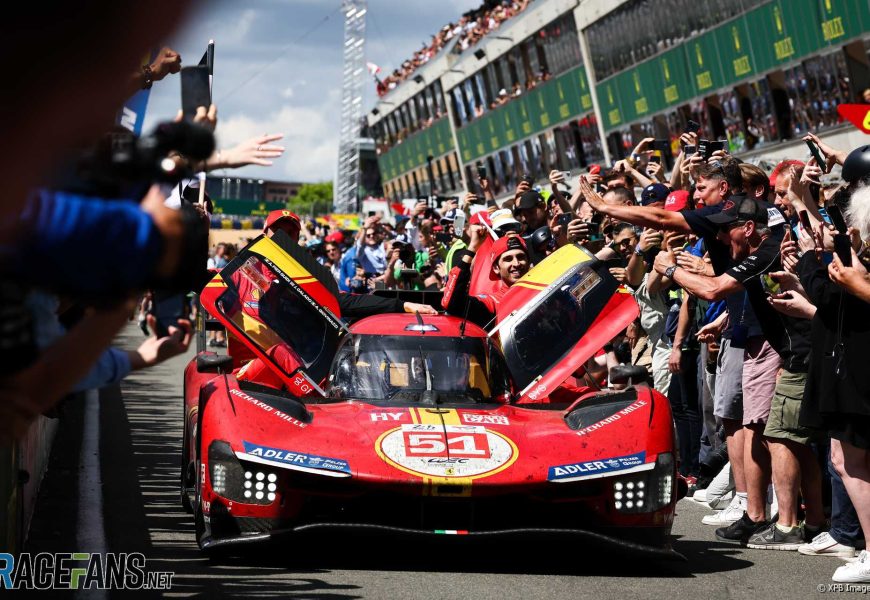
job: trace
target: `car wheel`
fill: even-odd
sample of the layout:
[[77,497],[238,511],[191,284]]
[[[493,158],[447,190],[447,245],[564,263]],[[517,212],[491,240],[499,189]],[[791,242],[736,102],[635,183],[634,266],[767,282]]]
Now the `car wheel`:
[[[202,510],[201,485],[201,477],[198,471],[195,480],[195,495],[193,509],[196,541],[200,548],[202,548],[202,542],[206,533],[206,528],[204,516]],[[200,460],[195,463],[199,465]]]
[[190,487],[191,479],[189,453],[189,445],[188,420],[185,413],[183,429],[180,470],[180,496],[181,504],[185,511],[189,513],[193,513],[193,507],[190,496]]

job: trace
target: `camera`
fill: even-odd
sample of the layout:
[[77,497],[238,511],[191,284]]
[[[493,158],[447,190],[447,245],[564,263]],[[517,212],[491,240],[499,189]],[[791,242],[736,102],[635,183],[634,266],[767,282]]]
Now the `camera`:
[[150,134],[140,137],[125,129],[119,127],[106,134],[96,145],[80,153],[75,160],[70,177],[54,182],[53,187],[67,191],[110,198],[135,195],[131,190],[135,188],[143,190],[153,182],[175,183],[194,174],[189,168],[179,167],[176,162],[168,158],[169,153],[175,151],[194,161],[206,160],[213,153],[215,144],[212,132],[198,125],[182,123],[160,123]]

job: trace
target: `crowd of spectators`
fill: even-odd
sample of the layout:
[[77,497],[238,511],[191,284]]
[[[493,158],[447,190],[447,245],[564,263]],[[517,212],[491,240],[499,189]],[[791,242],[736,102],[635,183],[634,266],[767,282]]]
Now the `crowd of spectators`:
[[[312,251],[338,282],[342,317],[381,311],[434,313],[442,309],[487,326],[507,289],[561,246],[577,243],[606,264],[611,276],[635,296],[641,315],[574,374],[576,389],[607,389],[609,369],[621,362],[647,366],[649,383],[670,401],[677,436],[680,474],[690,485],[692,498],[719,510],[704,517],[716,540],[760,550],[792,550],[807,556],[836,556],[849,560],[832,571],[834,582],[870,582],[870,555],[864,547],[870,521],[870,380],[863,361],[870,313],[870,145],[846,152],[808,134],[823,160],[796,156],[768,172],[719,150],[708,156],[686,150],[698,147],[699,134],[686,132],[669,178],[646,138],[608,170],[592,169],[573,183],[553,170],[549,189],[535,189],[527,176],[499,207],[486,177],[460,199],[419,203],[391,223],[387,215],[369,215],[356,233],[326,230],[285,210],[268,215],[265,235],[283,231]],[[110,66],[134,59],[153,40],[125,31],[108,64],[94,64],[87,45],[60,47],[65,78],[39,74],[28,97],[77,99],[65,113],[21,108],[6,126],[8,146],[25,147],[50,125],[54,138],[52,153],[76,158],[78,178],[45,184],[59,168],[37,173],[11,156],[3,165],[11,188],[2,212],[0,374],[0,437],[20,439],[38,416],[52,411],[67,392],[117,382],[133,369],[145,368],[187,350],[191,340],[189,292],[200,289],[235,250],[223,245],[208,262],[209,198],[190,180],[171,174],[265,163],[283,153],[274,136],[259,136],[230,149],[215,150],[210,132],[217,126],[216,107],[200,106],[188,125],[165,123],[141,146],[114,130],[108,142],[115,161],[126,161],[120,175],[94,151],[82,158],[73,151],[85,138],[101,149],[101,126],[130,87],[149,86],[180,70],[181,56],[166,47],[149,66],[130,75]],[[167,20],[178,10],[174,3],[156,1],[143,9],[134,3],[110,14],[119,20],[153,27],[153,37],[169,33],[150,18],[156,9]],[[115,333],[131,319],[142,295],[142,322],[148,337],[135,351],[110,348]],[[374,299],[369,293],[377,288],[442,292],[436,305]],[[68,13],[97,40],[114,31],[88,11]],[[469,280],[474,264],[483,264],[493,284],[490,293],[469,295]],[[821,175],[840,168],[843,185],[821,192]],[[159,306],[179,307],[168,318]],[[489,236],[491,251],[478,253]]]
[[[647,366],[650,384],[670,400],[677,433],[680,475],[688,482],[692,499],[717,510],[703,518],[717,540],[758,549],[793,550],[809,556],[840,556],[851,560],[834,571],[834,581],[870,581],[870,557],[861,548],[870,520],[870,439],[870,401],[861,364],[870,292],[867,249],[870,242],[870,146],[845,153],[810,134],[805,138],[819,148],[825,164],[797,156],[768,171],[718,150],[709,157],[681,152],[669,177],[652,157],[651,138],[642,140],[627,157],[606,170],[593,169],[569,188],[563,172],[550,173],[550,189],[534,189],[526,178],[499,208],[486,179],[461,199],[449,199],[436,209],[422,201],[392,224],[380,216],[369,216],[355,237],[335,238],[324,264],[330,265],[342,290],[365,294],[377,288],[444,291],[443,308],[484,325],[490,323],[504,289],[562,245],[579,243],[608,264],[610,273],[634,294],[641,316],[583,367],[582,385],[607,386],[607,369],[618,363]],[[471,266],[477,260],[490,260],[502,287],[469,299],[467,291]],[[489,231],[499,236],[488,255],[474,256]],[[842,169],[840,184],[822,189],[821,176]],[[680,148],[697,147],[698,134],[685,133]]]
[[525,10],[531,0],[500,0],[495,2],[488,0],[479,8],[464,15],[455,23],[450,23],[441,28],[432,38],[429,44],[425,44],[390,74],[384,78],[376,80],[377,92],[379,96],[383,96],[397,87],[400,83],[413,75],[415,71],[437,55],[452,40],[457,39],[455,52],[460,53],[473,46],[488,34],[498,28],[505,21]]

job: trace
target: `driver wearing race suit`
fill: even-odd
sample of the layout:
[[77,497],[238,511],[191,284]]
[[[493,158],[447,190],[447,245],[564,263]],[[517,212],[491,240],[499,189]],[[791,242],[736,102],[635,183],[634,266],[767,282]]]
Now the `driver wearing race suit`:
[[[458,251],[463,253],[450,273],[443,297],[442,306],[449,314],[467,319],[485,329],[490,329],[495,322],[498,305],[510,287],[526,274],[530,268],[529,255],[523,238],[515,234],[500,238],[492,245],[489,257],[479,256],[477,260],[488,259],[491,266],[489,273],[490,279],[496,281],[494,290],[489,293],[476,296],[469,295],[472,261],[486,234],[485,229],[481,226],[473,226],[471,233],[471,239],[467,251]],[[570,402],[583,394],[599,389],[598,385],[574,385],[565,381],[548,396],[540,398],[535,402],[542,403],[557,403]],[[608,353],[603,352],[589,360],[588,366],[606,359]],[[579,378],[583,378],[587,370],[582,366],[574,375]]]
[[524,241],[520,236],[513,234],[499,239],[492,245],[489,257],[480,256],[477,260],[488,260],[490,265],[489,278],[497,283],[491,293],[474,296],[469,295],[472,261],[486,234],[482,226],[474,226],[471,232],[471,238],[467,251],[458,251],[463,253],[449,274],[448,282],[443,295],[442,306],[448,314],[463,317],[485,329],[494,323],[498,305],[508,289],[528,272],[530,266],[528,251]]

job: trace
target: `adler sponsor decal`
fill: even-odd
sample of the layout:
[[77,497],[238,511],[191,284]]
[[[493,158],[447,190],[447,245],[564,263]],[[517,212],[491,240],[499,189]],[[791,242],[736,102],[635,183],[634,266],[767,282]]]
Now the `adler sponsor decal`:
[[628,415],[647,404],[645,400],[639,400],[610,416],[598,422],[581,429],[576,432],[577,434],[582,436],[595,431],[620,420],[624,416]]
[[556,481],[581,478],[585,476],[599,476],[635,468],[645,464],[645,451],[635,454],[593,461],[582,462],[550,467],[548,474],[548,481]]
[[340,459],[318,456],[287,450],[263,446],[243,441],[244,452],[250,456],[277,463],[282,463],[288,465],[341,472],[350,474],[351,470],[347,461]]

